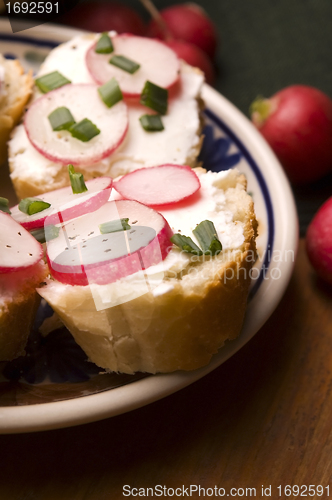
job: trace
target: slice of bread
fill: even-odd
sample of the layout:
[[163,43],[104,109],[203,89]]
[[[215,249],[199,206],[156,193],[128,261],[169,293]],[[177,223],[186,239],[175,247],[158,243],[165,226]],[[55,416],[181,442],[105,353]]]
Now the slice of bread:
[[[186,164],[193,167],[197,165],[197,159],[201,146],[202,139],[201,100],[200,95],[205,76],[197,69],[183,63],[181,67],[179,81],[175,89],[170,92],[168,111],[163,118],[164,130],[157,133],[146,132],[140,125],[139,118],[142,114],[148,113],[150,109],[128,99],[129,128],[126,138],[119,148],[108,157],[90,165],[77,165],[78,170],[83,173],[86,180],[98,176],[105,176],[117,177],[135,169],[169,163]],[[9,145],[9,162],[12,182],[19,199],[44,193],[68,185],[67,166],[50,160],[42,155],[33,147],[28,138],[23,123],[14,130]],[[38,76],[44,75],[57,70],[73,83],[95,83],[87,69],[85,61],[85,53],[99,35],[95,34],[86,34],[74,38],[51,51],[41,67]],[[41,96],[40,92],[35,87],[33,100]],[[45,126],[49,126],[46,117],[41,117],[46,120]]]
[[[186,227],[181,221],[189,217],[190,227],[194,228],[201,221],[207,219],[213,220],[224,248],[219,255],[197,257],[173,247],[164,262],[164,280],[155,288],[130,301],[119,303],[122,291],[128,284],[128,280],[121,280],[106,286],[74,286],[63,284],[51,279],[38,291],[54,309],[91,360],[104,369],[116,372],[133,373],[139,371],[153,373],[180,370],[192,370],[206,365],[227,339],[233,339],[239,335],[243,322],[250,283],[250,271],[256,256],[255,238],[257,226],[252,199],[246,192],[246,180],[236,169],[218,173],[206,172],[202,169],[196,169],[202,184],[200,196],[188,202],[161,211],[175,233],[180,230],[188,236]],[[101,296],[108,295],[118,305],[97,310],[94,298],[96,290]]]
[[9,273],[11,274],[0,274],[0,361],[9,361],[23,354],[26,344],[40,300],[39,296],[36,292],[36,288],[43,282],[48,274],[48,269],[45,262],[41,261],[25,270]]
[[7,159],[7,144],[12,130],[17,124],[32,93],[33,82],[32,71],[25,74],[23,68],[18,60],[7,60],[0,53],[0,165]]

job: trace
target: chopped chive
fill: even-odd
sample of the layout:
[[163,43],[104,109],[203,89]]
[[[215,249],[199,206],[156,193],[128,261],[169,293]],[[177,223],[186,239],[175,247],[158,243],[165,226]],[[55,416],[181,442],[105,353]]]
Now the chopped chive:
[[0,198],[0,211],[10,214],[11,214],[11,212],[9,208],[9,200],[7,198],[1,197]]
[[164,127],[160,115],[152,115],[147,114],[143,115],[139,118],[142,128],[147,131],[151,132],[164,130]]
[[45,233],[44,228],[38,228],[40,229],[31,230],[30,233],[38,242],[42,244],[46,242]]
[[122,218],[120,219],[111,221],[103,223],[98,226],[101,233],[102,234],[117,232],[131,229],[131,226],[128,224],[129,218]]
[[131,74],[133,74],[140,68],[140,64],[136,63],[136,62],[129,59],[124,56],[120,55],[114,55],[109,61],[109,63]]
[[50,91],[60,87],[67,84],[71,83],[71,81],[69,80],[60,73],[57,71],[55,71],[48,74],[42,76],[36,79],[35,82],[37,86],[41,92],[46,93]]
[[123,96],[120,88],[115,78],[113,78],[98,88],[98,92],[103,101],[109,108],[111,107],[123,99]]
[[70,164],[69,166],[68,164],[68,170],[73,194],[79,194],[84,192],[88,190],[85,184],[83,174],[75,171],[74,166]]
[[217,232],[215,227],[213,223],[209,220],[205,220],[200,223],[193,231],[193,233],[196,237],[204,253],[205,254],[209,254],[214,255],[218,253],[222,250],[222,245],[218,238]]
[[45,210],[51,206],[51,204],[44,201],[38,198],[33,198],[27,197],[29,198],[22,199],[19,204],[18,207],[20,211],[28,215],[33,215],[37,213],[41,212]]
[[95,52],[101,54],[107,54],[112,53],[114,49],[112,41],[108,34],[109,33],[104,32],[100,37],[96,45]]
[[52,224],[45,226],[45,235],[46,241],[49,241],[58,237],[60,232],[60,227],[58,227]]
[[75,120],[72,115],[70,111],[67,107],[58,107],[52,112],[48,116],[48,118],[54,131],[67,130],[73,125],[75,124]]
[[170,239],[174,244],[183,250],[189,253],[190,253],[201,256],[203,253],[201,250],[194,242],[190,237],[185,236],[178,233],[175,233]]
[[90,121],[89,119],[85,118],[84,119],[77,123],[76,123],[69,128],[69,130],[72,136],[83,142],[87,142],[100,133],[100,131],[95,124]]
[[140,103],[152,109],[158,113],[162,115],[167,114],[168,98],[168,90],[164,88],[158,86],[149,81],[146,81],[140,97]]
[[38,242],[42,244],[47,242],[58,237],[60,232],[60,228],[52,224],[45,227],[46,228],[41,228],[30,231],[30,232]]

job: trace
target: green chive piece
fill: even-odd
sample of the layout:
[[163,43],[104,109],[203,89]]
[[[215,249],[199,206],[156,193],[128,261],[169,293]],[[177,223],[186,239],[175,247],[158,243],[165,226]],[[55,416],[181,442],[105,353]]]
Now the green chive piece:
[[89,119],[85,118],[84,119],[77,123],[76,123],[69,128],[69,130],[72,136],[83,142],[87,142],[97,135],[100,134],[100,131],[95,124],[90,121]]
[[42,244],[46,242],[45,233],[44,228],[37,228],[39,229],[31,230],[30,233],[38,242]]
[[67,79],[67,78],[57,71],[55,71],[48,74],[42,76],[36,79],[35,82],[37,86],[42,93],[46,93],[50,91],[60,87],[67,84],[71,83],[71,81]]
[[152,109],[158,113],[162,115],[167,114],[168,98],[168,90],[164,88],[158,86],[149,81],[146,81],[140,97],[140,103]]
[[52,224],[45,227],[46,228],[41,228],[30,231],[30,232],[38,242],[42,244],[47,242],[58,237],[60,232],[60,228]]
[[11,212],[9,208],[9,200],[7,198],[1,197],[0,198],[0,211],[10,214],[11,214]]
[[107,54],[111,53],[115,50],[114,49],[112,41],[107,32],[104,32],[100,37],[96,45],[95,52],[101,54]]
[[48,118],[54,131],[67,130],[73,125],[75,124],[75,120],[72,115],[70,111],[67,107],[58,107],[52,112],[48,116]]
[[164,126],[160,115],[152,115],[146,114],[144,115],[143,115],[139,118],[141,125],[143,129],[149,132],[161,131],[164,130]]
[[136,62],[129,59],[124,56],[120,55],[114,55],[109,61],[109,63],[131,74],[133,74],[140,68],[140,64],[136,63]]
[[201,250],[194,242],[190,237],[176,233],[170,239],[172,243],[173,243],[180,248],[188,253],[190,253],[201,256],[203,253]]
[[123,99],[123,96],[120,88],[115,78],[113,78],[98,88],[98,90],[99,94],[103,101],[109,108],[111,107]]
[[68,170],[73,194],[79,194],[84,192],[89,190],[88,189],[84,181],[84,177],[82,173],[76,172],[73,165],[69,164],[71,165],[68,165]]
[[213,223],[209,220],[205,220],[200,223],[193,231],[193,233],[197,239],[205,255],[206,254],[214,255],[218,253],[222,250],[222,245],[218,238],[217,232],[215,227]]
[[33,198],[27,197],[29,198],[22,199],[19,204],[18,207],[20,211],[28,215],[33,215],[37,213],[41,212],[45,210],[51,206],[51,204],[44,201],[38,198]]
[[117,232],[131,229],[131,226],[128,224],[129,218],[122,218],[120,219],[111,221],[103,223],[99,225],[99,229],[102,235],[103,234]]

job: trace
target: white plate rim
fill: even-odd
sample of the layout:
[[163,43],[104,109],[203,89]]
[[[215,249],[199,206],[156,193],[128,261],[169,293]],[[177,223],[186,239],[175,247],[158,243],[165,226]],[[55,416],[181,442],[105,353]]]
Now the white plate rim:
[[[86,396],[55,402],[30,405],[0,408],[0,434],[29,432],[62,428],[91,422],[118,415],[141,407],[165,397],[195,382],[222,364],[254,336],[276,308],[287,286],[292,273],[294,262],[271,262],[268,272],[271,273],[277,267],[280,271],[283,279],[275,280],[267,280],[262,284],[249,304],[243,329],[239,337],[225,346],[213,358],[208,366],[192,372],[179,372],[150,376],[121,387]],[[268,165],[268,170],[262,174],[267,187],[274,211],[278,208],[278,217],[275,221],[274,232],[274,251],[292,250],[296,256],[298,241],[298,224],[295,203],[289,183],[277,159],[267,144],[251,123],[238,109],[219,93],[207,85],[203,85],[203,97],[209,110],[213,110],[214,115],[222,120],[248,150],[250,155],[258,165]],[[53,33],[64,40],[82,32],[49,24],[27,29],[22,36],[50,39]],[[0,32],[11,33],[11,29],[7,22],[0,21]]]

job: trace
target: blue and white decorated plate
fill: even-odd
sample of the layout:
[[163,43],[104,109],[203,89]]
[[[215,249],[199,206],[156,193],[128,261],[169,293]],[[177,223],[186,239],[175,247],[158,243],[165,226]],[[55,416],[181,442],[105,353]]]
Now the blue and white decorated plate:
[[[252,283],[244,325],[240,337],[227,343],[206,367],[192,372],[180,372],[150,376],[142,374],[133,375],[109,374],[100,373],[100,369],[88,361],[65,328],[59,328],[44,338],[37,329],[45,317],[52,313],[47,305],[42,304],[29,343],[26,356],[9,363],[0,365],[0,433],[24,432],[59,428],[86,423],[117,415],[153,402],[193,383],[220,365],[242,347],[263,325],[277,306],[288,284],[293,268],[298,240],[298,228],[296,211],[291,189],[280,165],[268,146],[250,122],[226,99],[206,84],[203,89],[203,98],[206,104],[204,142],[200,157],[204,167],[216,171],[236,167],[247,176],[248,190],[253,196],[259,227],[259,236],[257,242],[259,257],[252,271]],[[9,23],[4,19],[0,23],[0,52],[6,57],[18,57],[25,68],[36,70],[49,51],[59,44],[79,33],[75,30],[68,29],[49,24],[12,34]]]

